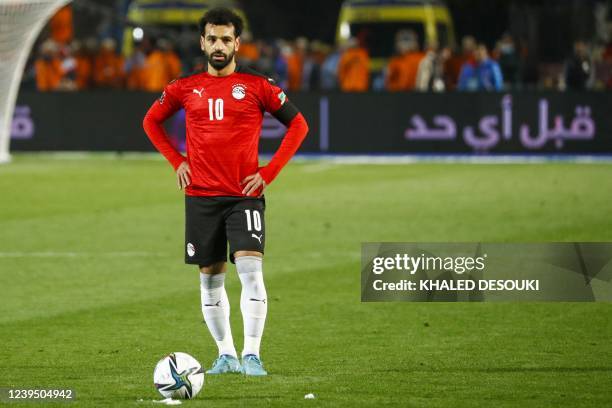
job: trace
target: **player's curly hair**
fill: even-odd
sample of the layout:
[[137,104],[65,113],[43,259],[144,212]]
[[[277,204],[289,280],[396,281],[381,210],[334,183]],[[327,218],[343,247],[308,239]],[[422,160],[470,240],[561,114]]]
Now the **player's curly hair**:
[[221,7],[217,7],[206,12],[199,22],[199,28],[201,35],[204,35],[206,24],[221,25],[231,25],[234,27],[235,37],[239,37],[241,35],[243,28],[243,22],[241,17],[233,11],[227,8]]

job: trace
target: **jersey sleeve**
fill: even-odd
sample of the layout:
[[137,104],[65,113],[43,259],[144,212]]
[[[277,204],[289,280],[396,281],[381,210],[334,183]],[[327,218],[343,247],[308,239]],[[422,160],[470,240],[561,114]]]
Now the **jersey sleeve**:
[[181,93],[180,88],[179,82],[177,80],[173,80],[165,86],[163,91],[161,95],[158,99],[159,105],[162,106],[166,109],[170,110],[174,113],[182,108],[182,104],[180,94]]
[[277,119],[286,126],[288,125],[299,112],[299,111],[287,97],[283,90],[275,84],[271,78],[268,78],[265,82],[263,88],[263,103],[265,111],[269,112]]
[[153,104],[148,111],[143,121],[143,127],[148,137],[156,148],[171,164],[175,170],[187,159],[172,145],[163,125],[165,121],[180,109],[182,108],[182,103],[180,97],[180,89],[177,82],[173,81],[165,87],[163,92],[159,98]]
[[306,121],[295,105],[292,104],[286,96],[283,90],[277,86],[269,79],[264,86],[264,109],[269,112],[287,127],[287,131],[279,147],[268,164],[260,169],[259,172],[266,184],[270,184],[274,180],[281,170],[293,156],[299,148],[308,132],[308,126]]

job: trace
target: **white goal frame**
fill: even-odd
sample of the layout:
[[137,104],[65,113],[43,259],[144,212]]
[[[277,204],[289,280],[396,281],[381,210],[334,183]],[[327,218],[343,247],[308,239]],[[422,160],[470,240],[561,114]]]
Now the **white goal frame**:
[[52,15],[60,8],[70,2],[70,0],[0,0],[0,163],[10,162],[10,155],[9,151],[12,122],[15,105],[25,66],[32,47],[41,30]]

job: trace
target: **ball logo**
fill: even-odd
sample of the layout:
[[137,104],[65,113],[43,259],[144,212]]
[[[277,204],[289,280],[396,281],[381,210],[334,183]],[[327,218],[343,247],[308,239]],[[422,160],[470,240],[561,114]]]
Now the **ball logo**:
[[246,88],[244,85],[240,84],[236,84],[235,86],[234,84],[232,91],[232,95],[235,99],[239,100],[243,99],[246,95]]
[[193,257],[195,254],[195,249],[193,244],[192,243],[188,243],[187,246],[187,253],[189,257]]

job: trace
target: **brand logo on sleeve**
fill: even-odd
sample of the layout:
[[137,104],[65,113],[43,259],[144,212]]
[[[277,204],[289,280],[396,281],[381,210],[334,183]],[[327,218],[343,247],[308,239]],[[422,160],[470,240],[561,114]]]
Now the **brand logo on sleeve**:
[[232,95],[235,99],[239,100],[243,99],[246,95],[246,86],[242,84],[235,84],[232,89]]
[[286,99],[286,94],[282,91],[277,95],[280,101],[281,101],[281,105],[283,105],[285,103]]

